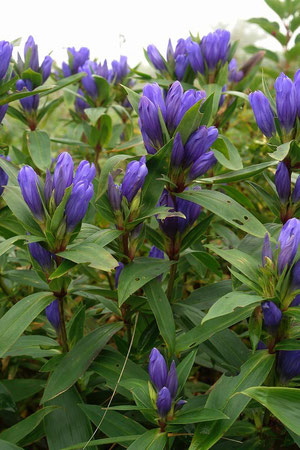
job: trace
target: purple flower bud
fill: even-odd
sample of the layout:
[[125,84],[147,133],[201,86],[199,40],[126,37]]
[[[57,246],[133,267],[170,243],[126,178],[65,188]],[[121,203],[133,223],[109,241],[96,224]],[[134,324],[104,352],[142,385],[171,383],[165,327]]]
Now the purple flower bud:
[[190,108],[200,100],[205,98],[207,96],[206,95],[205,91],[197,91],[193,89],[191,89],[186,91],[183,95],[181,99],[181,103],[176,119],[176,126],[178,126],[184,115]]
[[290,196],[291,190],[291,178],[290,173],[284,162],[280,162],[277,167],[277,168],[275,176],[275,184],[276,188],[280,201],[280,202],[284,204],[288,202]]
[[46,56],[41,66],[42,77],[43,83],[48,79],[51,73],[52,62],[53,62],[52,58],[50,56]]
[[[5,185],[6,186],[8,182],[8,178],[9,178],[6,172],[0,167],[0,194],[1,196],[4,190]],[[5,160],[9,160],[11,159],[7,156],[6,158],[4,155],[0,155],[0,158],[7,159]]]
[[166,96],[166,124],[169,131],[171,135],[172,135],[176,127],[176,120],[181,103],[182,98],[183,94],[183,89],[179,81],[175,81],[171,86]]
[[277,307],[275,303],[271,301],[264,301],[261,306],[262,306],[263,315],[265,327],[268,328],[271,333],[275,333],[277,330],[282,318],[282,314],[281,310]]
[[67,202],[65,210],[66,222],[68,231],[72,231],[76,226],[84,217],[87,211],[88,207],[90,201],[93,196],[93,184],[88,181],[88,179],[84,179],[77,182],[73,187],[72,192]]
[[130,71],[129,66],[128,68],[127,57],[125,56],[121,56],[119,61],[113,60],[111,64],[112,66],[112,79],[114,79],[116,83],[121,83],[123,79],[127,76]]
[[276,80],[274,85],[276,92],[276,102],[277,112],[278,118],[282,127],[288,132],[293,128],[296,118],[297,114],[296,93],[294,84],[290,78],[283,73],[281,73]]
[[128,203],[132,203],[131,202],[138,192],[143,186],[146,177],[148,173],[148,170],[146,164],[146,157],[141,157],[140,161],[131,161],[128,165],[123,179],[121,191],[121,197],[126,196]]
[[[38,109],[39,101],[39,96],[37,95],[31,95],[33,96],[26,97],[22,99],[20,99],[20,102],[25,111],[29,113]],[[27,89],[28,91],[32,91],[33,89],[31,81],[28,79],[24,80],[20,79],[16,82],[16,88],[18,91],[22,91],[23,89]]]
[[200,126],[196,131],[191,134],[188,140],[185,145],[185,156],[184,163],[185,167],[189,167],[192,163],[197,161],[212,145],[218,137],[218,129],[213,126],[208,128],[205,126]]
[[167,49],[167,61],[170,63],[174,61],[174,52],[172,44],[171,39],[169,39]]
[[203,37],[201,41],[201,49],[205,60],[209,70],[213,70],[217,68],[218,63],[225,64],[229,54],[230,46],[230,32],[225,30],[218,29],[218,30]]
[[81,82],[84,88],[88,95],[94,99],[98,98],[98,90],[96,82],[92,75],[97,72],[97,63],[96,63],[92,61],[86,61],[83,66],[79,67],[78,72],[85,72],[86,76],[82,78]]
[[276,133],[276,131],[273,112],[271,108],[270,103],[266,96],[259,90],[249,94],[249,101],[255,116],[256,122],[263,134],[269,138]]
[[156,247],[157,246],[152,246],[149,252],[149,255],[147,255],[151,258],[164,259],[164,252]]
[[7,72],[10,62],[11,57],[12,55],[13,45],[8,42],[3,40],[4,41],[0,41],[0,80],[2,80],[5,76]]
[[55,198],[55,202],[58,207],[65,193],[66,188],[72,184],[73,180],[73,176],[74,166],[73,161],[71,155],[67,152],[63,152],[58,156],[56,166],[54,171],[53,180],[53,187],[55,191],[54,198]]
[[115,289],[117,289],[118,288],[119,278],[122,271],[124,267],[124,264],[121,262],[119,262],[118,265],[115,270],[116,270],[115,275]]
[[267,347],[264,343],[264,342],[260,340],[257,345],[257,348],[255,349],[259,350],[263,350],[267,349]]
[[[186,219],[179,217],[177,218],[178,222],[178,232],[182,233],[189,227],[191,227],[198,218],[201,212],[201,206],[195,203],[181,198],[176,198],[177,206],[177,210],[185,215]],[[195,191],[202,189],[198,186],[196,186],[191,189]],[[186,188],[185,191],[189,191],[189,188]]]
[[6,105],[1,105],[0,108],[0,124],[1,124],[6,113],[8,108],[8,104],[4,104]]
[[243,71],[240,70],[239,72],[237,69],[237,62],[235,58],[233,58],[230,62],[228,66],[228,78],[230,82],[239,82],[244,76],[244,75]]
[[39,62],[38,51],[38,47],[35,43],[33,36],[29,36],[25,44],[24,49],[24,57],[26,61],[27,54],[30,50],[30,55],[29,66],[33,71],[38,72],[39,70]]
[[147,48],[147,52],[148,56],[154,67],[158,70],[162,72],[166,70],[165,62],[164,61],[157,48],[153,45],[149,45]]
[[[221,95],[219,102],[219,108],[224,104],[225,100],[225,95]],[[222,92],[225,92],[227,89],[227,85],[224,85],[222,89]]]
[[175,72],[177,79],[181,81],[183,78],[189,63],[189,59],[187,55],[183,54],[181,54],[177,56],[175,60]]
[[68,64],[65,62],[63,62],[62,65],[62,71],[65,78],[66,76],[66,78],[72,75],[72,71]]
[[28,243],[29,250],[32,256],[39,264],[44,271],[47,272],[51,269],[52,265],[52,256],[50,252],[37,242],[33,243]]
[[152,146],[150,139],[143,129],[140,119],[139,118],[138,123],[140,128],[144,143],[144,145],[149,155],[150,154],[154,154],[158,151]]
[[[77,96],[76,95],[75,104],[75,109],[78,114],[83,114],[85,109],[91,107],[84,99]],[[77,93],[82,97],[84,97],[84,94],[82,90],[80,89],[78,89]]]
[[167,379],[166,383],[166,387],[168,388],[172,398],[175,398],[177,393],[178,385],[178,379],[177,375],[176,366],[174,360],[173,360],[171,364]]
[[53,188],[53,182],[52,177],[49,170],[47,169],[45,182],[44,189],[44,196],[46,205],[48,206],[49,201],[52,194]]
[[146,84],[143,90],[143,95],[149,99],[156,107],[160,109],[164,120],[166,119],[166,107],[162,91],[158,84],[157,83],[154,83],[150,84]]
[[298,294],[293,300],[290,305],[290,307],[295,307],[300,305],[300,294]]
[[38,187],[39,183],[39,180],[37,175],[33,168],[29,166],[24,166],[19,172],[18,176],[18,180],[21,190],[24,199],[30,209],[34,215],[38,220],[42,221],[44,216],[42,202],[40,196]]
[[153,348],[150,354],[149,361],[149,375],[152,382],[157,390],[161,390],[166,384],[168,373],[167,366],[164,358],[157,348]]
[[54,301],[47,306],[45,310],[46,314],[48,320],[55,329],[57,331],[59,331],[60,325],[59,305],[59,301],[60,300],[56,299]]
[[293,191],[292,198],[292,202],[294,203],[298,203],[300,200],[300,174],[297,178],[295,186]]
[[273,259],[273,255],[270,243],[269,235],[267,232],[265,235],[262,251],[262,263],[263,267],[265,266],[266,262],[265,258],[267,257],[271,260]]
[[293,218],[287,221],[283,227],[280,233],[278,241],[280,245],[280,251],[278,259],[278,271],[280,275],[282,273],[286,265],[289,266],[293,263],[294,258],[297,252],[300,241],[300,220]]
[[297,114],[300,119],[300,70],[299,68],[295,74],[294,79],[294,83],[296,95],[297,113]]
[[164,387],[159,391],[156,404],[157,406],[158,413],[161,418],[165,418],[171,409],[172,401],[171,395],[168,388]]
[[204,70],[205,70],[204,66],[204,62],[200,46],[198,43],[191,40],[189,40],[186,44],[186,49],[188,54],[189,62],[192,68],[195,73],[199,72],[204,75]]
[[109,202],[111,206],[114,211],[120,210],[121,206],[121,196],[119,188],[114,182],[113,178],[111,174],[109,174],[108,181],[108,196]]
[[300,350],[283,350],[278,352],[278,357],[277,364],[278,370],[280,374],[281,380],[285,382],[297,376],[299,376],[300,372]]
[[143,129],[144,133],[146,133],[151,142],[154,147],[158,149],[163,146],[163,138],[162,131],[159,118],[158,107],[147,97],[143,95],[140,100],[139,105],[139,112],[140,122]]
[[92,182],[96,174],[96,171],[94,163],[90,163],[90,162],[86,160],[82,160],[84,161],[81,161],[77,169],[76,169],[74,178],[73,183],[74,185],[78,182],[85,178],[90,182]]
[[66,50],[68,50],[69,60],[69,65],[72,74],[76,74],[78,71],[79,67],[83,66],[83,65],[89,58],[90,52],[88,48],[84,47],[80,48],[77,52],[74,47],[70,47]]
[[113,72],[110,68],[109,70],[108,67],[107,60],[105,59],[103,64],[99,63],[98,65],[97,72],[98,75],[104,78],[110,83],[113,78]]
[[185,150],[182,142],[180,132],[176,133],[173,145],[171,156],[171,165],[176,168],[180,167],[183,161],[185,154]]
[[193,180],[203,175],[218,162],[214,155],[213,151],[209,151],[204,154],[197,159],[192,165],[188,175],[188,179],[192,181]]
[[177,401],[174,407],[174,412],[175,412],[181,409],[181,408],[188,402],[184,400],[180,400],[178,401]]
[[300,260],[298,260],[293,267],[292,272],[292,285],[293,289],[300,289]]

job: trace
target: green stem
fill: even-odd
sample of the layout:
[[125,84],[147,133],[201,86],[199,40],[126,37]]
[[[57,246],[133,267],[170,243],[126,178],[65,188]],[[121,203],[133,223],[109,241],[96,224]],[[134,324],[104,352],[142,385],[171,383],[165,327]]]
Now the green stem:
[[170,271],[170,275],[167,290],[167,297],[169,301],[171,301],[173,290],[175,280],[176,276],[178,262],[176,262],[172,265],[171,266]]
[[59,303],[59,307],[60,323],[60,332],[61,342],[63,349],[64,353],[66,353],[69,351],[67,337],[65,321],[64,312],[64,298],[60,298],[58,299]]

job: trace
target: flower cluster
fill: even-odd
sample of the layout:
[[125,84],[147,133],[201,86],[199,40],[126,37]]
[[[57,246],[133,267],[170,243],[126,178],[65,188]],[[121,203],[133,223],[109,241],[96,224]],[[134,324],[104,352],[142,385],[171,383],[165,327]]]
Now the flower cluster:
[[289,134],[293,129],[295,125],[297,117],[300,117],[300,109],[299,105],[300,91],[300,69],[295,73],[294,82],[282,72],[277,78],[274,85],[276,94],[276,111],[273,111],[269,99],[259,90],[254,92],[249,95],[249,100],[254,113],[257,124],[260,129],[266,137],[270,138],[276,134],[275,118],[275,114],[279,121],[280,127],[284,133]]
[[89,59],[90,53],[89,49],[85,47],[83,47],[78,50],[77,51],[74,47],[70,47],[67,49],[68,55],[68,63],[64,62],[63,62],[62,66],[62,70],[64,77],[68,77],[77,73],[78,73],[80,66],[81,68],[88,59]]
[[[2,40],[1,42],[0,40],[0,83],[6,79],[11,58],[12,55],[13,45],[6,41]],[[0,106],[0,125],[7,111],[8,105],[7,103],[6,105],[4,105]]]
[[[39,62],[38,47],[34,40],[34,38],[30,35],[25,44],[24,49],[24,64],[21,63],[21,72],[29,68],[33,71],[41,75],[40,79],[37,77],[29,77],[24,74],[21,79],[18,80],[16,84],[16,88],[19,92],[25,90],[30,91],[43,84],[49,77],[51,73],[52,63],[53,62],[52,58],[48,55],[45,57],[40,67]],[[34,95],[32,96],[26,97],[20,100],[20,102],[25,112],[29,114],[37,110],[39,103],[39,95]]]
[[[195,77],[199,73],[203,75],[216,71],[228,61],[230,50],[230,32],[222,29],[218,29],[214,32],[210,33],[202,38],[200,42],[196,42],[190,37],[186,39],[179,39],[174,52],[170,39],[168,44],[166,61],[162,56],[158,50],[154,45],[147,46],[147,54],[149,59],[155,68],[165,76],[171,75],[172,79],[185,80],[189,74],[187,69],[190,66]],[[235,59],[231,59],[228,68],[228,77],[230,82],[237,82],[241,80],[244,75],[243,71],[237,69],[237,63]]]
[[169,135],[172,136],[184,115],[194,104],[205,98],[205,91],[197,91],[192,89],[184,92],[180,83],[177,81],[173,83],[168,92],[165,99],[161,90],[157,83],[149,84],[144,87],[142,96],[139,103],[139,123],[145,146],[148,153],[153,154],[165,144],[163,137],[163,132],[160,120],[160,113],[166,125]]
[[62,222],[59,227],[61,237],[70,234],[85,215],[90,201],[93,195],[93,186],[92,182],[96,173],[95,166],[87,161],[81,161],[74,175],[74,164],[71,156],[68,152],[63,152],[58,156],[53,175],[53,177],[48,170],[43,190],[38,176],[31,166],[24,166],[20,171],[18,175],[18,180],[24,200],[27,204],[35,217],[40,223],[44,223],[48,215],[52,216],[55,210],[67,196],[64,212],[64,217]]
[[[284,277],[286,281],[285,288],[282,288],[281,297],[276,303],[272,300],[265,300],[262,304],[262,308],[264,323],[265,327],[272,337],[271,342],[274,346],[274,342],[279,341],[287,337],[288,331],[283,320],[283,311],[290,307],[295,307],[300,305],[300,294],[296,294],[300,287],[300,260],[296,260],[296,256],[300,245],[300,220],[294,218],[287,221],[280,233],[277,246],[274,255],[271,248],[268,234],[265,238],[262,253],[263,272],[264,270],[267,277],[271,278],[272,282],[278,278]],[[282,380],[288,380],[300,374],[300,364],[299,351],[291,350],[282,350],[278,352],[278,370]]]
[[156,398],[156,406],[160,418],[165,421],[171,410],[174,412],[182,408],[186,401],[180,400],[173,404],[177,396],[178,384],[178,380],[175,362],[172,361],[169,371],[168,370],[166,362],[164,358],[157,348],[153,348],[150,354],[149,363],[149,374],[151,381],[156,389],[157,393]]

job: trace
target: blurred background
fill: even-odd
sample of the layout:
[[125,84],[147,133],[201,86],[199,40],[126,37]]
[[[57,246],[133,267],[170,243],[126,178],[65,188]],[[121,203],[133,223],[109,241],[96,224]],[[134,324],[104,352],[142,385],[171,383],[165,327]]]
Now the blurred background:
[[186,38],[190,34],[202,36],[218,28],[226,28],[232,32],[232,40],[240,39],[239,50],[248,45],[255,45],[259,47],[266,47],[276,52],[282,48],[279,42],[266,34],[256,25],[245,22],[252,17],[267,17],[271,21],[279,19],[263,0],[252,0],[248,2],[239,0],[211,0],[207,2],[203,0],[155,0],[149,1],[133,0],[126,2],[122,0],[106,1],[86,0],[53,0],[49,2],[37,0],[27,0],[25,4],[22,0],[15,0],[13,4],[14,13],[9,2],[2,2],[1,7],[1,38],[10,41],[22,37],[21,49],[30,33],[39,45],[40,58],[49,53],[59,65],[66,59],[67,47],[72,46],[76,48],[83,46],[90,48],[92,58],[113,60],[122,54],[127,55],[130,66],[134,66],[140,62],[146,64],[142,49],[154,43],[164,54],[169,37],[175,44],[178,38]]

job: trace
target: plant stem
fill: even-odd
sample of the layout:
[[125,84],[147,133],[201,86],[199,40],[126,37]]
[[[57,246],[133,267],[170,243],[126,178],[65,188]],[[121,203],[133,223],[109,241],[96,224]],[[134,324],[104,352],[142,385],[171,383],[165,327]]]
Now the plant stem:
[[65,324],[64,309],[64,298],[60,298],[58,299],[59,303],[59,307],[60,323],[60,327],[61,341],[64,353],[67,353],[69,350],[68,346],[66,328]]
[[167,290],[167,297],[169,301],[171,301],[173,290],[175,280],[176,276],[178,262],[176,262],[172,265],[171,266],[170,271],[170,275]]

